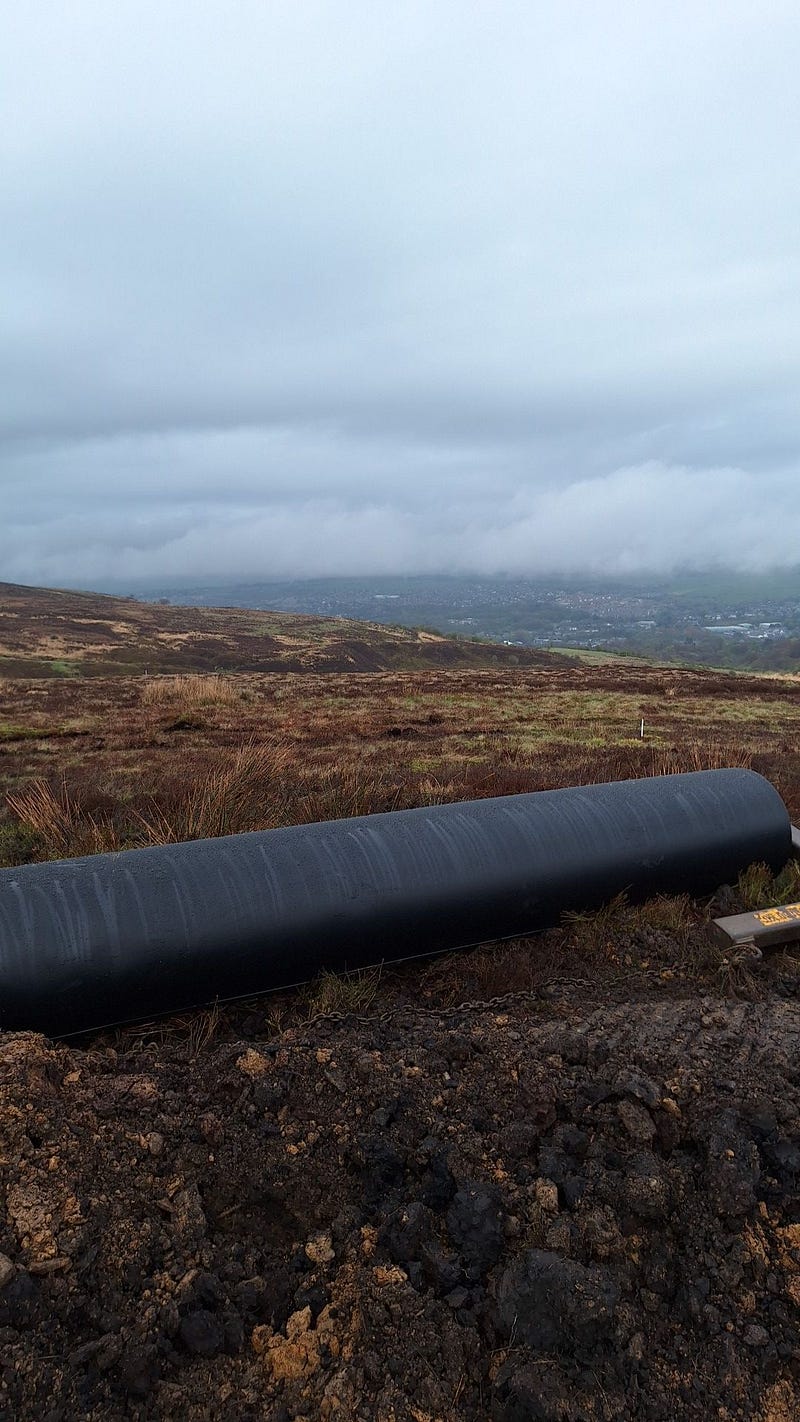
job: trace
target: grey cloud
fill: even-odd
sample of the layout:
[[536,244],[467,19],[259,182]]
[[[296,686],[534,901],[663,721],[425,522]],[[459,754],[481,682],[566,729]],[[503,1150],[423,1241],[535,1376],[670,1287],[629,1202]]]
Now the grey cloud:
[[391,502],[382,492],[347,505],[335,498],[256,499],[166,507],[150,505],[148,514],[102,508],[33,519],[25,526],[8,525],[0,535],[0,556],[10,576],[26,576],[29,554],[19,551],[35,540],[38,552],[35,575],[45,582],[64,582],[78,556],[88,581],[159,576],[257,577],[380,573],[390,570],[500,573],[529,571],[627,574],[668,571],[678,565],[694,569],[729,564],[743,570],[796,565],[800,534],[796,468],[765,477],[723,467],[701,481],[693,469],[652,464],[617,470],[608,476],[535,490],[527,486],[492,498],[479,480],[459,493],[455,484],[433,485],[413,499]]
[[724,562],[756,567],[796,562],[800,407],[800,259],[797,255],[800,97],[794,72],[800,24],[795,4],[776,0],[768,21],[747,2],[592,7],[577,2],[381,7],[362,3],[174,3],[162,10],[60,1],[0,19],[0,285],[0,476],[8,513],[0,533],[1,577],[84,582],[120,576],[408,571],[641,571]]

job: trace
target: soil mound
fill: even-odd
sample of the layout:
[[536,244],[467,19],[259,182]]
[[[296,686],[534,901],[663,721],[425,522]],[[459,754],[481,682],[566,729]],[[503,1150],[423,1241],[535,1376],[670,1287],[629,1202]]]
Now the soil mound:
[[562,1003],[422,1015],[405,1009],[372,1021],[322,1022],[275,1037],[223,1042],[125,1040],[78,1049],[23,1035],[0,1037],[5,1215],[0,1240],[0,1416],[5,1419],[151,1418],[421,1422],[710,1418],[790,1422],[800,1411],[800,1005],[778,1000],[753,1003],[705,999],[588,1008]]

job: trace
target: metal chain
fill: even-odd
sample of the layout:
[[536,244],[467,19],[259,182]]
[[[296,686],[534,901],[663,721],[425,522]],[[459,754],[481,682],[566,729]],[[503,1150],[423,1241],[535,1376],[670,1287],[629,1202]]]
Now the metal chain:
[[301,1025],[311,1027],[324,1022],[334,1024],[346,1022],[352,1024],[379,1024],[405,1014],[427,1018],[448,1018],[474,1011],[489,1011],[512,1001],[522,1002],[541,999],[541,993],[530,990],[508,993],[484,1000],[473,1000],[448,1007],[432,1008],[418,1007],[410,1003],[402,1003],[376,1014],[360,1013],[346,1011],[317,1013]]
[[[319,1013],[301,1023],[302,1033],[296,1045],[302,1044],[310,1029],[322,1024],[379,1026],[390,1020],[406,1015],[420,1018],[446,1020],[473,1013],[483,1013],[497,1010],[507,1006],[547,1002],[541,989],[511,991],[488,999],[472,1000],[449,1007],[431,1008],[419,1007],[410,1003],[399,1004],[376,1014],[350,1012],[346,1011]],[[551,988],[562,986],[590,988],[597,985],[592,979],[564,977],[550,980],[544,987]],[[638,976],[655,980],[660,977],[660,970],[651,970]],[[292,1031],[297,1030],[290,1026],[286,1030]]]
[[[596,980],[587,978],[561,977],[548,980],[542,988],[512,991],[486,999],[471,1000],[448,1007],[428,1008],[409,1003],[402,1003],[375,1014],[345,1011],[317,1013],[295,1028],[289,1025],[283,1030],[300,1032],[295,1045],[304,1044],[312,1029],[323,1024],[338,1025],[344,1024],[376,1027],[404,1015],[420,1018],[446,1020],[475,1013],[485,1013],[517,1005],[546,1003],[548,999],[543,996],[543,989],[555,989],[560,987],[581,988],[597,988]],[[663,969],[654,968],[647,970],[639,970],[636,975],[639,981],[661,982]],[[753,952],[729,961],[728,966],[754,966],[757,960]],[[612,978],[606,978],[606,985],[612,987],[617,983],[629,980],[629,974],[623,972]]]

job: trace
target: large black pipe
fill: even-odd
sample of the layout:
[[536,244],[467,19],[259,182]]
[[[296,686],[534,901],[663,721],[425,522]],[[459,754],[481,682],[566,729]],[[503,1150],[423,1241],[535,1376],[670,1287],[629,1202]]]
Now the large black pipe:
[[769,782],[748,770],[720,770],[504,797],[0,870],[0,1028],[39,1029],[57,1037],[306,981],[323,968],[344,969],[520,935],[554,922],[565,908],[591,907],[627,890],[636,897],[663,891],[709,891],[757,860],[779,869],[791,853],[791,826],[784,804]]

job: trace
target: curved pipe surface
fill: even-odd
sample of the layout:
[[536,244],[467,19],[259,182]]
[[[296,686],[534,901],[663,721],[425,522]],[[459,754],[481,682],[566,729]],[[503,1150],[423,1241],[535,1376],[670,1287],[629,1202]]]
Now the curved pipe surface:
[[747,770],[721,770],[507,796],[0,870],[0,1029],[33,1029],[62,1036],[297,984],[326,968],[343,970],[521,935],[554,923],[563,910],[593,907],[626,890],[636,897],[660,892],[712,890],[756,860],[779,869],[791,853],[791,826],[784,804],[769,781]]

